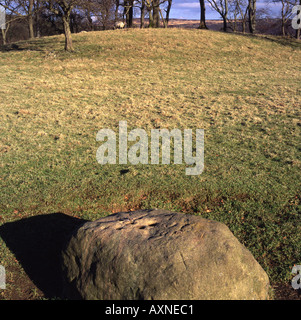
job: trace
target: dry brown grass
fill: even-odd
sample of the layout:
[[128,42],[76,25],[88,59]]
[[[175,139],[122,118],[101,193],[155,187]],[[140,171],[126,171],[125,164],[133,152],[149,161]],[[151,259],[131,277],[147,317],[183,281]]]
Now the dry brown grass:
[[[300,204],[300,124],[300,43],[282,38],[218,33],[212,31],[171,28],[167,30],[118,30],[74,35],[75,53],[70,54],[63,51],[64,36],[58,36],[18,43],[19,50],[0,51],[0,125],[1,178],[0,225],[34,216],[58,212],[86,219],[95,219],[113,212],[138,208],[162,208],[200,215],[226,223],[238,238],[250,249],[274,282],[289,281],[292,264],[300,262]],[[202,175],[194,177],[185,176],[185,166],[100,166],[94,157],[97,149],[96,133],[103,128],[117,129],[120,120],[127,120],[129,129],[137,127],[149,131],[153,128],[205,128],[205,170]],[[9,282],[16,277],[15,253],[1,240],[0,264],[7,265]],[[13,292],[21,292],[22,283],[10,282],[3,298],[11,299]],[[41,297],[40,293],[27,297],[34,298]]]

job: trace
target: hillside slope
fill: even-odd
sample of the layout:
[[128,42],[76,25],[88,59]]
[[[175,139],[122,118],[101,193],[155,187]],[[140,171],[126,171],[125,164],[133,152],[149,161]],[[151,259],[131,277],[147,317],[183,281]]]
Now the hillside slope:
[[[60,212],[70,216],[93,220],[113,212],[143,208],[159,208],[189,213],[224,222],[238,238],[252,253],[268,274],[274,286],[290,283],[292,265],[301,264],[300,239],[300,136],[301,122],[300,117],[301,43],[280,38],[238,35],[199,30],[167,29],[153,30],[145,29],[82,33],[73,36],[76,51],[70,54],[63,51],[64,36],[47,37],[6,47],[0,50],[1,75],[0,80],[0,191],[0,232],[6,224],[31,217]],[[140,128],[149,133],[152,128],[205,129],[205,171],[199,176],[185,176],[185,165],[100,165],[96,160],[96,152],[101,143],[96,141],[96,133],[104,127],[117,131],[120,120],[127,120],[128,129]],[[28,271],[18,250],[13,250],[4,240],[0,240],[0,263],[8,269],[8,289],[1,292],[3,298],[31,299],[58,296],[59,288],[44,291],[46,279],[37,277],[32,284]],[[39,231],[29,228],[29,234],[39,242]],[[55,229],[48,237],[55,237]],[[48,286],[52,286],[50,276]]]

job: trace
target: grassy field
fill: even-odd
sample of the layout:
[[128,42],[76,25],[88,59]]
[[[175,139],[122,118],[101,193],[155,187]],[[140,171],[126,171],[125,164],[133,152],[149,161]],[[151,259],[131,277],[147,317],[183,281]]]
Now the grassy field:
[[[193,214],[225,223],[239,240],[247,247],[268,274],[274,286],[290,282],[292,265],[301,263],[300,166],[301,42],[279,38],[228,34],[211,31],[174,29],[93,32],[74,35],[75,53],[63,52],[64,36],[47,37],[3,48],[0,52],[0,158],[0,264],[6,267],[7,289],[0,291],[0,299],[35,299],[59,297],[57,292],[47,293],[43,289],[42,271],[39,279],[32,274],[30,264],[35,261],[26,261],[27,248],[18,248],[18,243],[39,243],[36,231],[54,227],[47,239],[56,243],[54,220],[46,220],[56,212],[76,218],[94,220],[114,212],[153,208],[159,208]],[[96,133],[103,128],[110,128],[117,131],[120,120],[127,120],[128,129],[141,128],[149,132],[154,128],[205,129],[205,170],[200,176],[185,176],[185,165],[100,165],[96,160],[96,151],[102,143],[96,141]],[[43,248],[38,246],[32,257],[38,260],[43,256]],[[35,217],[41,217],[40,224],[30,225]]]

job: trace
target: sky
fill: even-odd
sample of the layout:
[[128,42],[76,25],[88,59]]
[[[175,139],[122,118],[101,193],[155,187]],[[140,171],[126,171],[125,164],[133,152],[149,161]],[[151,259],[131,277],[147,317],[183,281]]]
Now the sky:
[[[171,18],[184,19],[200,19],[200,7],[199,0],[173,0],[170,16]],[[206,19],[210,20],[211,19],[220,19],[220,15],[210,8],[208,4],[206,4]],[[277,18],[277,14],[279,10],[279,6],[274,4],[270,4],[269,6],[272,16]],[[257,8],[259,9],[266,6],[266,2],[263,0],[258,0],[257,4]]]

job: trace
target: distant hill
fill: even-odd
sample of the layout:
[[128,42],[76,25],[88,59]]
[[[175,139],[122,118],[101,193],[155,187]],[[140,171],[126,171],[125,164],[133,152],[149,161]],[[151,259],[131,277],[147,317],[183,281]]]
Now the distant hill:
[[[257,33],[261,34],[278,35],[282,35],[281,28],[281,23],[280,19],[264,18],[266,19],[257,19]],[[179,19],[170,19],[168,27],[171,28],[187,28],[189,29],[198,28],[199,24],[199,20]],[[207,27],[211,30],[217,31],[222,30],[222,26],[223,24],[222,20],[207,20]],[[295,32],[291,27],[291,23],[289,20],[287,23],[287,30],[290,35],[294,36]],[[134,24],[136,27],[140,26],[140,19],[134,19]],[[240,21],[237,24],[237,31],[242,32],[242,27]],[[148,19],[145,19],[145,25],[148,26]],[[231,23],[229,23],[229,31],[231,31]],[[163,23],[162,26],[163,28]]]

